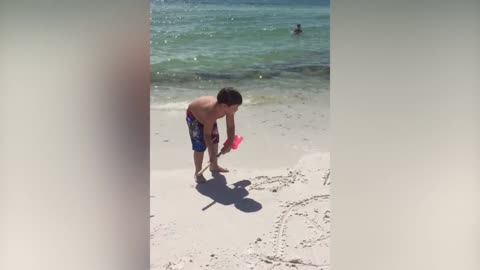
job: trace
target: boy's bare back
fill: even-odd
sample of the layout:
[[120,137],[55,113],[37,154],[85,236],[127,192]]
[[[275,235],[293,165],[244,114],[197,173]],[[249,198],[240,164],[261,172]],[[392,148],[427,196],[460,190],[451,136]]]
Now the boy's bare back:
[[203,96],[194,99],[189,105],[188,109],[195,117],[198,121],[204,125],[215,122],[217,118],[222,118],[226,114],[219,115],[215,109],[215,105],[217,101],[216,97],[212,96]]

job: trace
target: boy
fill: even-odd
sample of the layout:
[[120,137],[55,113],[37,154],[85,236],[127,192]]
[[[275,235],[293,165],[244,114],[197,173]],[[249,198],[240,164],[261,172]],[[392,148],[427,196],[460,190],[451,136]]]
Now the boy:
[[238,108],[242,103],[242,96],[237,90],[231,87],[227,87],[220,90],[216,98],[212,96],[205,96],[194,99],[188,106],[186,119],[189,130],[192,146],[195,168],[194,178],[197,183],[205,183],[206,180],[200,172],[202,168],[203,158],[205,150],[208,149],[210,161],[210,171],[215,172],[228,172],[228,170],[218,165],[217,158],[219,137],[216,120],[225,116],[227,129],[228,142],[221,150],[221,154],[228,153],[231,149],[235,133],[234,115]]

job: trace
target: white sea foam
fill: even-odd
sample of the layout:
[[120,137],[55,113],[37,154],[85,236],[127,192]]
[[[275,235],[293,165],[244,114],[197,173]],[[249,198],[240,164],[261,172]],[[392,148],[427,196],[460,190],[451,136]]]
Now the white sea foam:
[[173,102],[162,104],[154,103],[150,105],[151,110],[186,110],[188,106],[189,103],[186,101],[182,101],[178,102]]

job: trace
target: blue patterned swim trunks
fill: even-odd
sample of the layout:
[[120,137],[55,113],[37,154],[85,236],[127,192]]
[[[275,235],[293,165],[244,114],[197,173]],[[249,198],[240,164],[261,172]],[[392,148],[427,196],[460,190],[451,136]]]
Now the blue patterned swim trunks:
[[[205,143],[203,130],[205,126],[199,122],[190,111],[187,110],[186,120],[189,130],[192,146],[192,150],[199,152],[204,152],[207,148]],[[212,129],[212,136],[214,145],[219,143],[219,136],[218,129],[216,121]]]

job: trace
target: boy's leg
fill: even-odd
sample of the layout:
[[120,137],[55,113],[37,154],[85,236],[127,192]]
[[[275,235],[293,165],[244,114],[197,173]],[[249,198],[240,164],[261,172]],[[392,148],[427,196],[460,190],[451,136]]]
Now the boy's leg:
[[205,148],[204,150],[203,133],[203,125],[197,121],[193,115],[187,112],[187,122],[189,129],[189,134],[191,139],[193,151],[193,156],[195,168],[194,178],[197,183],[203,183],[207,181],[202,174],[198,175],[202,168],[204,154]]
[[[229,170],[218,165],[218,158],[215,162],[211,162],[210,167],[210,171],[215,172],[229,172]],[[215,154],[216,156],[218,153],[218,143],[214,144],[213,145],[213,151]]]
[[202,170],[203,156],[203,152],[193,151],[193,161],[195,164],[195,174]]
[[195,175],[199,172],[201,171],[203,162],[204,152],[194,151],[193,150],[194,154],[194,158],[195,170]]
[[195,169],[194,178],[197,183],[205,183],[206,181],[206,180],[203,175],[204,174],[197,174],[201,171],[203,162],[204,152],[194,151],[194,159]]

